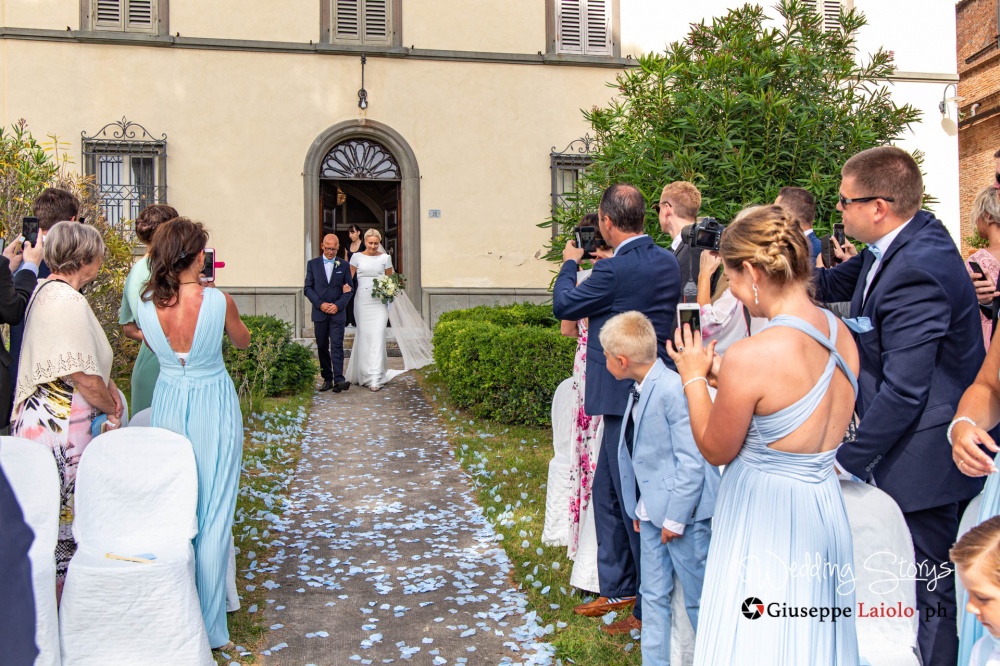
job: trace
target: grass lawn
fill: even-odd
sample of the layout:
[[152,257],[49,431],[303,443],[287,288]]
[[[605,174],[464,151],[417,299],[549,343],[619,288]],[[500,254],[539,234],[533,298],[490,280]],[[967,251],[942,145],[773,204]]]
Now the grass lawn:
[[572,611],[573,606],[585,600],[569,585],[572,563],[566,556],[566,547],[546,547],[540,542],[544,519],[548,461],[553,457],[550,429],[510,426],[477,418],[451,405],[446,387],[433,366],[418,373],[421,386],[430,400],[439,410],[439,416],[450,429],[450,440],[457,458],[472,479],[479,502],[513,564],[512,583],[527,592],[530,610],[537,611],[540,624],[553,631],[545,638],[557,648],[556,657],[566,663],[620,666],[642,664],[638,640],[628,635],[611,637],[599,631],[603,619],[577,616]]
[[[301,453],[301,439],[313,393],[311,385],[301,393],[290,397],[264,399],[262,409],[250,416],[244,415],[245,433],[242,472],[233,532],[237,549],[236,566],[236,585],[241,597],[240,609],[227,615],[231,641],[252,653],[259,652],[266,629],[264,613],[267,590],[256,583],[266,578],[252,573],[273,554],[271,524],[282,513],[288,486],[296,469]],[[255,663],[254,655],[241,656],[238,651],[230,655],[234,660],[244,664]],[[216,654],[217,663],[227,663],[222,657]]]

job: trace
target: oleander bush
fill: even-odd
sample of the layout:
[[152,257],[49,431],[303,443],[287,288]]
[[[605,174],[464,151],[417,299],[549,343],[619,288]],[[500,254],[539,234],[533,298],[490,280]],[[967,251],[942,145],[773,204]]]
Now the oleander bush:
[[240,317],[251,332],[251,342],[246,350],[238,350],[225,337],[223,352],[225,363],[237,389],[243,407],[253,409],[265,397],[285,396],[297,393],[312,383],[318,370],[318,365],[310,350],[292,340],[290,325],[275,316],[267,315],[244,315]]
[[455,404],[470,411],[476,416],[511,424],[541,426],[550,425],[551,400],[557,386],[571,375],[576,339],[561,336],[558,321],[552,314],[551,306],[521,303],[507,306],[482,306],[443,314],[434,330],[434,360]]

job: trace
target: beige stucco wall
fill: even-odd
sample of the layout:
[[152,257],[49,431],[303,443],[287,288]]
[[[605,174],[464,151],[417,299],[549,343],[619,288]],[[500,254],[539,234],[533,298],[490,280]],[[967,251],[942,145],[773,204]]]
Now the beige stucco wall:
[[402,45],[420,48],[508,53],[523,53],[534,54],[545,49],[545,0],[440,0],[420,0],[419,4],[403,2],[403,18]]
[[0,0],[0,25],[27,28],[64,30],[68,27],[74,30],[79,29],[80,17],[80,0]]
[[286,41],[291,42],[317,42],[320,38],[320,5],[318,0],[243,0],[224,2],[208,0],[170,0],[169,34],[179,33],[183,36],[224,39]]
[[[362,117],[356,103],[361,71],[357,57],[140,47],[5,40],[7,92],[2,121],[5,125],[24,116],[37,136],[54,133],[70,143],[70,153],[79,161],[81,131],[93,132],[124,115],[155,134],[168,134],[168,200],[184,214],[205,221],[226,268],[219,273],[219,284],[235,286],[300,286],[304,272],[303,167],[307,148],[322,131],[338,122]],[[370,101],[367,117],[392,127],[411,145],[421,173],[422,276],[423,286],[545,287],[553,265],[535,258],[550,233],[534,226],[547,217],[550,191],[549,153],[587,132],[579,110],[609,97],[605,83],[615,69],[448,62],[369,57],[365,78]],[[430,208],[442,210],[441,219],[425,219]]]

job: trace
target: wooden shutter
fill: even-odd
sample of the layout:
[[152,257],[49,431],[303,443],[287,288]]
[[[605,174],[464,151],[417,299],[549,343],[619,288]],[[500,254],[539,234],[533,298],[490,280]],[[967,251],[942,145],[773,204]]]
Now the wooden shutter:
[[840,28],[839,19],[841,8],[841,4],[840,0],[822,0],[822,13],[824,18],[823,25],[825,30],[837,30]]
[[156,24],[156,11],[155,0],[127,0],[127,11],[125,28],[127,31],[148,32],[155,32]]
[[124,30],[124,14],[123,7],[125,0],[95,0],[92,13],[93,25],[94,29],[117,30]]
[[391,29],[390,0],[363,0],[363,20],[364,30],[363,43],[373,45],[391,45]]
[[556,49],[558,53],[596,55],[611,55],[611,0],[556,0],[555,6],[557,33],[557,42]]
[[584,25],[583,0],[556,0],[557,53],[569,53],[582,54],[584,50]]
[[822,16],[823,20],[821,26],[823,30],[835,30],[839,29],[839,16],[841,8],[841,0],[803,0],[804,5]]
[[337,43],[360,44],[362,31],[361,0],[334,0],[333,29],[333,41]]
[[610,0],[586,0],[586,40],[584,52],[589,55],[611,55],[611,21]]

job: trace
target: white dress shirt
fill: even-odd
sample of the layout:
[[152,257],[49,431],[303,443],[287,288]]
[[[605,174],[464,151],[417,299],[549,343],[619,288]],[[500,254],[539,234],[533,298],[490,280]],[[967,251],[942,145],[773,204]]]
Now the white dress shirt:
[[324,256],[323,260],[324,262],[324,268],[328,284],[332,278],[332,274],[336,261],[336,257],[335,259],[327,261]]
[[[684,535],[685,524],[666,519],[665,518],[662,527],[678,535]],[[641,521],[651,521],[646,511],[642,497],[640,496],[635,510],[637,519]],[[638,422],[636,418],[638,407],[637,401],[632,405],[631,417],[633,421],[634,434],[638,432]],[[648,376],[648,371],[646,377],[638,384],[637,389],[641,394],[644,389],[645,381]],[[633,452],[635,444],[633,441]]]
[[881,259],[888,250],[895,239],[910,222],[912,218],[898,227],[885,235],[872,244],[877,250],[876,258],[869,271],[866,277],[862,303],[867,297],[869,287],[881,263]]

